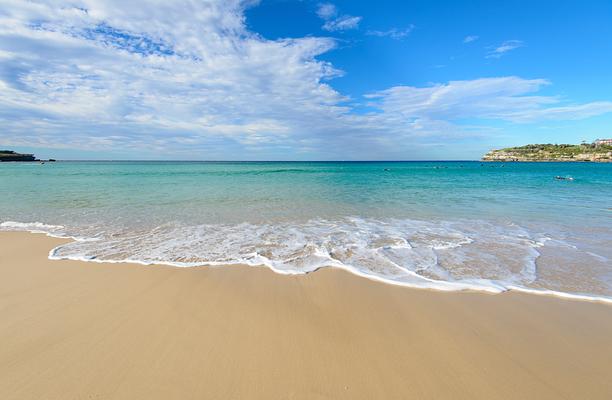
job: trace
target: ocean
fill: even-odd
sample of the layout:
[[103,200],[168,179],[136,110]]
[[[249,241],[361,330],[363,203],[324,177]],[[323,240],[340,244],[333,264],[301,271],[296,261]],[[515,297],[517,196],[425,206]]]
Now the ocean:
[[189,267],[240,264],[267,267],[281,274],[306,274],[325,267],[341,268],[363,277],[398,285],[445,290],[480,290],[490,292],[517,290],[568,297],[612,301],[612,164],[574,163],[392,162],[111,162],[0,163],[0,231],[27,230],[76,239],[51,251],[50,258],[85,260],[95,262],[131,262]]

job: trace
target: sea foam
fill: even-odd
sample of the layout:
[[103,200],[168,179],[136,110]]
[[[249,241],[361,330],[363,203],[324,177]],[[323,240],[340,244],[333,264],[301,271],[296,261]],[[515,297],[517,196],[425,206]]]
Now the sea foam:
[[580,293],[572,293],[548,289],[547,282],[538,277],[538,260],[541,255],[540,249],[546,246],[572,247],[564,241],[532,232],[514,223],[496,224],[484,221],[463,220],[451,221],[425,221],[406,219],[379,219],[354,217],[333,220],[317,219],[299,223],[251,224],[209,224],[191,225],[168,223],[149,230],[103,230],[93,237],[91,228],[87,231],[37,222],[27,223],[8,221],[0,224],[0,230],[39,232],[58,237],[69,237],[75,240],[53,249],[48,256],[52,259],[68,259],[92,262],[161,264],[179,267],[238,265],[265,266],[279,274],[306,274],[324,267],[340,268],[360,276],[394,285],[450,291],[455,290],[474,290],[497,293],[509,290],[519,290],[539,294],[556,295],[573,299],[612,301],[609,297]]

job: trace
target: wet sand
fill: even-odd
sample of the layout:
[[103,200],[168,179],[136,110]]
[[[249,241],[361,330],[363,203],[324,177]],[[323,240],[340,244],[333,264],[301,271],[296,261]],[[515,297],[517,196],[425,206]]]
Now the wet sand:
[[47,260],[48,251],[63,241],[30,233],[0,233],[0,399],[479,399],[612,399],[612,305],[517,293],[489,294],[462,292],[449,293],[392,286],[357,277],[341,270],[325,269],[303,276],[282,276],[263,268],[244,267],[185,268]]

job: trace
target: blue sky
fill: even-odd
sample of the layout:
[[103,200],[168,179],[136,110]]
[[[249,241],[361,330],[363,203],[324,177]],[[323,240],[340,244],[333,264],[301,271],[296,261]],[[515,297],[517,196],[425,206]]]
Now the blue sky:
[[42,1],[0,0],[0,146],[56,158],[135,159],[275,160],[476,159],[491,148],[538,142],[578,142],[612,135],[612,1],[358,1],[238,0],[176,1],[144,0],[135,4],[114,0],[50,0]]

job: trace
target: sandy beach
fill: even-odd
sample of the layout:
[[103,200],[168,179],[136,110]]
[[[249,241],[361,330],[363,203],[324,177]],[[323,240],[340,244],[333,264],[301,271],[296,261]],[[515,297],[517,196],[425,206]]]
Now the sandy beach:
[[495,295],[461,292],[449,293],[410,289],[370,281],[340,270],[326,269],[303,276],[282,276],[260,267],[185,268],[47,260],[49,250],[65,241],[34,234],[0,232],[0,399],[15,399],[451,399],[612,399],[612,306],[605,304],[515,293]]

